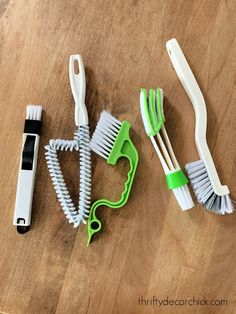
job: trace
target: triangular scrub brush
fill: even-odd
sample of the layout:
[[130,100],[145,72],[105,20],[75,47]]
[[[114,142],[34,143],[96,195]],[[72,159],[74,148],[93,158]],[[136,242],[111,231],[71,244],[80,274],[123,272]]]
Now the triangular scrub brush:
[[[85,71],[83,61],[81,55],[70,55],[69,70],[70,84],[75,103],[75,122],[77,129],[72,140],[60,139],[51,139],[45,148],[46,150],[45,154],[48,168],[57,196],[65,215],[69,222],[74,224],[74,227],[78,227],[81,222],[85,224],[89,214],[91,194],[91,159],[90,140],[90,136],[87,111],[85,104],[85,96],[86,88]],[[57,151],[74,151],[72,150],[79,151],[80,159],[80,179],[79,202],[78,207],[75,206],[69,192],[62,172],[57,153]],[[75,68],[76,62],[79,68],[79,73],[76,73]]]

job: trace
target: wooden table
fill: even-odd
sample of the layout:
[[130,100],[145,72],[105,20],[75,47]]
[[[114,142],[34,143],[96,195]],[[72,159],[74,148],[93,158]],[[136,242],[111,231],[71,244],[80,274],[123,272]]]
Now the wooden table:
[[[235,248],[236,222],[235,215],[221,217],[208,212],[198,205],[188,212],[181,212],[172,193],[167,190],[163,171],[151,144],[144,131],[139,110],[139,89],[162,86],[167,98],[165,105],[166,128],[181,166],[198,158],[194,142],[194,116],[192,107],[173,69],[165,48],[166,41],[174,36],[178,39],[198,80],[207,101],[208,117],[208,141],[222,182],[230,187],[232,198],[236,197],[235,177],[236,95],[234,91],[236,79],[235,46],[236,6],[234,0],[138,1],[112,1],[0,0],[0,159],[0,248],[0,313],[21,314],[63,313],[122,313],[236,313],[236,252]],[[103,231],[87,249],[87,226],[75,229],[67,222],[57,200],[47,169],[44,156],[44,147],[51,138],[72,138],[75,129],[74,116],[74,104],[69,85],[68,68],[69,55],[80,52],[86,66],[87,88],[86,101],[92,132],[103,109],[108,109],[121,120],[129,120],[132,125],[132,138],[139,152],[140,162],[129,201],[124,208],[117,210],[102,208],[98,213],[104,224]],[[30,103],[43,105],[43,125],[33,206],[32,226],[30,232],[20,236],[12,224],[23,126],[26,105]],[[129,166],[126,161],[120,161],[116,167],[109,166],[101,157],[93,154],[93,169],[92,194],[93,200],[103,197],[117,199],[122,191]],[[193,298],[228,299],[228,306],[160,306],[139,304],[139,298],[148,299],[155,298],[184,299]],[[61,153],[60,158],[65,176],[74,200],[78,199],[79,183],[79,158],[77,153]]]

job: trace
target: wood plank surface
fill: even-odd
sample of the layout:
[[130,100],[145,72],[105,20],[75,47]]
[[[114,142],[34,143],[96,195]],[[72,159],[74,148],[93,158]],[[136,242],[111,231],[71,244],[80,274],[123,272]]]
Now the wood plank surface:
[[[167,98],[165,104],[166,128],[181,166],[198,158],[194,142],[194,116],[192,107],[173,69],[165,48],[166,41],[175,36],[181,45],[199,82],[207,101],[208,117],[208,141],[222,182],[229,186],[232,198],[236,199],[236,165],[235,161],[236,113],[236,95],[234,91],[236,80],[236,2],[232,0],[151,0],[147,1],[70,0],[0,0],[0,194],[0,313],[23,314],[118,313],[122,314],[155,313],[236,313],[236,221],[235,214],[223,217],[211,214],[198,205],[188,212],[181,212],[172,193],[167,190],[163,170],[143,127],[139,109],[139,89],[162,86]],[[86,225],[74,230],[67,222],[57,200],[45,162],[44,147],[51,138],[71,139],[75,130],[74,115],[74,104],[69,85],[68,62],[70,54],[81,53],[86,67],[87,88],[86,101],[92,133],[102,109],[108,109],[121,120],[127,119],[132,125],[132,139],[138,149],[140,161],[130,198],[126,206],[118,210],[103,208],[97,211],[105,227],[88,249],[86,245],[87,233]],[[30,103],[43,105],[43,125],[33,205],[32,228],[26,235],[19,235],[12,224],[23,126],[26,105]],[[113,167],[109,166],[101,157],[93,154],[92,200],[105,197],[116,200],[122,191],[129,165],[123,160]],[[154,296],[159,299],[186,299],[190,298],[227,299],[227,306],[155,306],[139,304],[138,298],[150,299]],[[77,153],[62,153],[59,158],[73,199],[77,200],[79,188],[79,158]]]

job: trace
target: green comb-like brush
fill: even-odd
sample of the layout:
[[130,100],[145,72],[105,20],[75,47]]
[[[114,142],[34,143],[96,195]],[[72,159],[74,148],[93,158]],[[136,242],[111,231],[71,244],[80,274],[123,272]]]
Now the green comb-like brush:
[[145,89],[141,89],[140,96],[140,106],[142,118],[147,135],[149,136],[156,152],[159,158],[166,176],[168,188],[172,190],[182,210],[188,210],[194,206],[187,184],[188,180],[181,169],[179,165],[173,150],[168,136],[164,124],[165,120],[163,106],[163,98],[164,100],[163,90],[159,88],[155,89],[150,89],[149,96]]
[[128,159],[130,164],[130,169],[128,173],[128,178],[125,184],[125,189],[123,192],[119,201],[113,202],[109,200],[103,199],[98,200],[91,206],[88,222],[88,246],[94,234],[100,231],[101,227],[101,222],[96,216],[96,209],[101,206],[106,206],[112,208],[119,208],[125,205],[128,200],[129,194],[131,189],[135,174],[138,162],[138,154],[136,149],[129,137],[129,131],[131,126],[129,122],[125,121],[121,122],[114,117],[109,113],[104,110],[101,114],[100,119],[97,125],[94,133],[92,137],[90,146],[93,151],[101,156],[106,159],[108,164],[115,165],[120,157],[124,157]]

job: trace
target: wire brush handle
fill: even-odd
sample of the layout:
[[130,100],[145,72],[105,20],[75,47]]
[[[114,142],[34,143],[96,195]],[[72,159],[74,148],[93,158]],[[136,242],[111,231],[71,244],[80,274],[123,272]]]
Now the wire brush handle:
[[[85,224],[89,214],[90,203],[91,185],[91,152],[89,144],[90,143],[89,126],[80,126],[75,133],[73,140],[66,140],[62,139],[50,140],[49,144],[45,148],[46,152],[45,152],[47,164],[52,181],[59,201],[66,217],[69,221],[69,223],[74,223],[74,227],[78,227],[81,222]],[[79,151],[80,155],[80,184],[79,203],[78,208],[76,208],[71,197],[66,185],[62,171],[60,165],[57,152],[58,150],[63,151]]]

